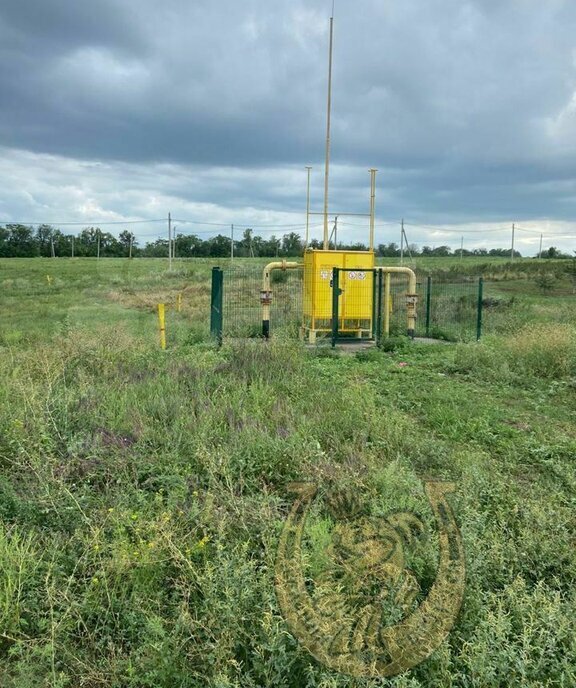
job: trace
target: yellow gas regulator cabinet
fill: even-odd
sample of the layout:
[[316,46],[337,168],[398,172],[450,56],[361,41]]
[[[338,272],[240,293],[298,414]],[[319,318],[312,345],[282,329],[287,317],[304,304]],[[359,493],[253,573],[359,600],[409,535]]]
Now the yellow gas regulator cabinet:
[[346,251],[309,249],[304,252],[303,297],[303,322],[302,333],[310,342],[314,342],[317,334],[326,334],[332,331],[332,271],[334,267],[342,269],[339,278],[340,294],[338,312],[338,332],[355,335],[359,338],[372,336],[373,326],[373,300],[375,256],[373,251]]

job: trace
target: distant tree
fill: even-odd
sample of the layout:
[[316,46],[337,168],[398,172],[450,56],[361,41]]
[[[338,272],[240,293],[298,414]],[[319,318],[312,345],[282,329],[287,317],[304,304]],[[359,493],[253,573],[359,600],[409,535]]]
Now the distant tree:
[[209,255],[209,245],[195,234],[187,235],[178,234],[176,238],[176,255],[180,257],[203,257]]
[[52,242],[54,239],[55,230],[50,224],[41,224],[36,228],[35,237],[38,249],[38,255],[46,257],[50,257],[52,254]]
[[252,248],[253,234],[253,230],[249,228],[246,228],[243,233],[241,241],[239,243],[239,247],[238,254],[244,257],[250,257],[252,254],[253,246]]
[[571,256],[562,252],[556,247],[553,246],[542,252],[542,258],[551,259],[559,259],[570,258]]
[[119,255],[129,256],[130,252],[130,247],[132,244],[132,255],[134,255],[135,250],[137,246],[137,242],[136,238],[134,234],[128,230],[124,230],[120,232],[118,239],[118,244],[122,252]]
[[384,257],[395,257],[400,255],[400,251],[398,246],[395,242],[391,242],[387,244],[380,244],[377,249],[378,255]]
[[446,257],[451,255],[452,251],[450,247],[445,245],[441,245],[443,246],[436,247],[432,249],[431,255],[436,256],[442,257]]
[[90,227],[82,230],[78,236],[78,240],[76,243],[76,255],[85,257],[90,256],[97,256],[97,249],[99,228]]
[[289,256],[296,256],[302,253],[303,247],[302,241],[300,235],[294,232],[291,232],[283,236],[282,245],[282,251],[284,255]]
[[10,234],[9,230],[4,227],[0,227],[0,257],[7,257],[9,254],[9,242],[8,242]]
[[33,228],[31,227],[19,224],[7,224],[6,227],[8,231],[7,244],[7,255],[11,257],[31,257],[37,254],[37,244],[35,240]]
[[208,255],[214,257],[222,257],[230,255],[230,238],[226,236],[220,235],[213,237],[208,240],[209,247],[209,251]]

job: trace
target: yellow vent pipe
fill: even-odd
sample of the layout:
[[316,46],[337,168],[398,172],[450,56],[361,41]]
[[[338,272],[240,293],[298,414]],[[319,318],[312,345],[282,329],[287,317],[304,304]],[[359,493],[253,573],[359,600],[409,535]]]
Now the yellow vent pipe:
[[270,306],[272,301],[271,274],[273,270],[280,270],[284,271],[290,269],[302,268],[302,264],[295,262],[288,262],[284,260],[272,262],[266,265],[263,271],[263,275],[262,286],[260,294],[260,301],[262,305],[262,336],[268,340],[270,333]]

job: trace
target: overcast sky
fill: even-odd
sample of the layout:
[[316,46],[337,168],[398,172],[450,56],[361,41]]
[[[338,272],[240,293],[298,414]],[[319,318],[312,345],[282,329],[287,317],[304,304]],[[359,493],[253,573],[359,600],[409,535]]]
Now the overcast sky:
[[[307,165],[312,165],[313,208],[322,209],[328,34],[331,0],[89,0],[8,0],[0,5],[0,222],[98,222],[164,218],[169,210],[180,222],[178,232],[227,231],[209,223],[254,225],[260,232],[304,231]],[[540,230],[546,244],[576,250],[576,3],[563,0],[336,0],[333,82],[331,212],[368,212],[370,167],[377,167],[377,242],[399,241],[398,221],[404,216],[411,243],[459,245],[462,232],[466,246],[509,246],[511,222],[535,232],[517,232],[517,247],[526,254],[537,252]],[[359,217],[341,218],[341,239],[367,239],[367,226]],[[132,226],[142,241],[160,235],[162,224]]]

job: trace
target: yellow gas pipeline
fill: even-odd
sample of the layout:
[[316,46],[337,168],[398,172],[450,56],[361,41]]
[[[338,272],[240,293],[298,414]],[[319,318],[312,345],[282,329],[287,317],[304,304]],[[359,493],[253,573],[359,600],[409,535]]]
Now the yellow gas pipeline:
[[302,267],[302,264],[295,262],[288,262],[283,260],[272,262],[266,265],[263,272],[262,288],[260,294],[260,300],[262,307],[262,334],[265,339],[268,339],[270,334],[270,307],[272,300],[271,277],[272,271],[278,269],[284,271],[288,269],[294,269]]
[[[375,269],[380,271],[386,276],[393,273],[398,274],[404,274],[408,276],[408,292],[406,296],[407,300],[407,333],[409,337],[414,338],[415,334],[416,306],[417,302],[416,283],[416,276],[413,270],[407,267],[376,267]],[[388,278],[386,282],[385,307],[385,333],[388,334],[389,326],[388,315],[389,283]]]

